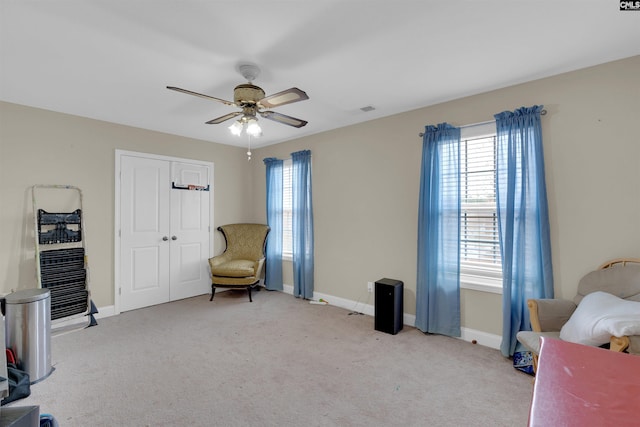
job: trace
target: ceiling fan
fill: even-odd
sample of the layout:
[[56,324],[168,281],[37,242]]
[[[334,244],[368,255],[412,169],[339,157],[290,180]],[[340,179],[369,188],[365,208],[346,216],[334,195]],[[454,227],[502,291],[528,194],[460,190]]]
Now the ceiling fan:
[[304,91],[294,87],[266,97],[264,90],[251,82],[261,73],[259,67],[253,64],[240,64],[237,69],[248,82],[235,87],[233,102],[172,86],[167,86],[168,89],[216,101],[231,106],[241,108],[241,111],[232,112],[206,122],[206,124],[219,124],[236,117],[241,116],[237,122],[241,130],[244,125],[256,123],[256,115],[287,125],[298,128],[305,126],[309,122],[273,111],[267,109],[309,99]]

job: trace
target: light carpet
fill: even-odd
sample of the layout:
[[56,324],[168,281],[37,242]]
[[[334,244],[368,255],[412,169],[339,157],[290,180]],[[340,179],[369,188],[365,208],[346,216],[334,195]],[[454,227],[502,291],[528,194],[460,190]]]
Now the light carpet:
[[32,386],[30,397],[14,402],[10,406],[39,405],[41,413],[51,413],[63,427],[84,426],[526,426],[532,393],[532,377],[518,371],[496,350],[439,335],[428,335],[407,326],[397,335],[374,331],[374,318],[328,305],[313,305],[284,293],[263,291],[254,293],[253,303],[249,302],[246,292],[229,292],[218,293],[212,303],[207,295],[132,311],[99,320],[99,325],[52,338],[52,361],[55,371],[46,379]]

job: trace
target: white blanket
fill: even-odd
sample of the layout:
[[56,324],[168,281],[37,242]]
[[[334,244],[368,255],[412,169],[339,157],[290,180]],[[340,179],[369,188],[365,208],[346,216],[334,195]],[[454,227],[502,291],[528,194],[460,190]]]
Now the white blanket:
[[593,346],[598,346],[610,342],[611,336],[620,337],[634,335],[640,335],[640,302],[630,301],[619,298],[609,293],[599,291],[588,294],[584,297],[569,320],[561,329],[560,336],[562,340]]

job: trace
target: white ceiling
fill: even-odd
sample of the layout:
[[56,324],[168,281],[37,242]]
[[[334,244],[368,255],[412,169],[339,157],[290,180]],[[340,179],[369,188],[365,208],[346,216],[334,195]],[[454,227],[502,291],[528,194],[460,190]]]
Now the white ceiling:
[[[226,124],[206,125],[206,121],[233,111],[233,107],[165,89],[168,84],[232,101],[233,86],[246,82],[235,69],[241,61],[259,64],[263,73],[253,82],[270,94],[295,86],[307,92],[310,99],[273,110],[309,121],[308,126],[298,129],[261,119],[264,135],[251,144],[264,146],[515,84],[640,54],[640,12],[619,11],[619,0],[487,0],[483,1],[387,0],[161,0],[0,0],[0,100],[220,143],[243,146],[247,141],[230,135]],[[362,112],[364,106],[375,106],[375,111]]]

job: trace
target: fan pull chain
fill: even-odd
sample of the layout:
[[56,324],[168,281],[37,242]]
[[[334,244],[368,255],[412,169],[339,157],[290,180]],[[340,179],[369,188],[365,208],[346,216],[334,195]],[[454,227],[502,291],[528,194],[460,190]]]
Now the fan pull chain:
[[249,134],[247,134],[248,138],[248,150],[246,154],[247,154],[247,161],[250,161],[251,159],[251,154],[252,156],[251,149],[251,135]]

